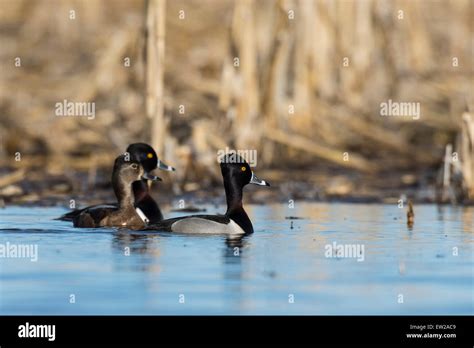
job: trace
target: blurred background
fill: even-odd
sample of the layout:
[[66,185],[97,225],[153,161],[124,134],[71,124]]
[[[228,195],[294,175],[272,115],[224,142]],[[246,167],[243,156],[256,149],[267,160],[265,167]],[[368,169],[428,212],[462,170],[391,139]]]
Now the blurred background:
[[[228,0],[118,1],[0,0],[0,193],[3,203],[57,204],[64,195],[82,195],[91,201],[103,199],[98,190],[104,187],[104,195],[110,198],[109,180],[113,159],[132,142],[152,142],[161,159],[178,169],[174,174],[158,173],[166,180],[158,186],[162,195],[210,194],[206,190],[216,187],[216,196],[222,196],[216,152],[225,149],[255,149],[258,153],[257,175],[275,184],[272,191],[257,190],[249,199],[258,201],[298,199],[391,202],[403,196],[423,202],[472,202],[474,191],[473,42],[474,0],[441,1],[431,0],[406,1]],[[380,117],[381,103],[389,101],[420,103],[421,117]],[[95,118],[55,116],[56,102],[95,102]]]

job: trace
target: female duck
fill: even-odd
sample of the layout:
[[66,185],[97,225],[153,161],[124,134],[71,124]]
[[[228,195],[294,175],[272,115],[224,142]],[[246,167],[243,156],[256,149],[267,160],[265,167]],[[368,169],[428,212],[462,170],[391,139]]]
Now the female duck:
[[144,179],[153,180],[162,180],[157,177],[153,177],[148,174],[140,163],[135,161],[128,161],[127,155],[121,155],[115,160],[112,178],[112,185],[118,201],[117,207],[104,207],[98,206],[83,209],[81,213],[73,219],[74,227],[101,227],[105,226],[114,227],[141,228],[146,225],[135,209],[132,185],[135,181]]
[[[149,187],[146,179],[142,179],[132,184],[134,196],[135,206],[139,211],[145,221],[155,223],[162,220],[163,216],[158,205],[149,193]],[[167,171],[174,171],[174,168],[163,163],[157,156],[155,151],[150,145],[143,143],[135,143],[128,146],[126,152],[129,154],[130,160],[138,162],[143,166],[145,172],[149,173],[157,168]],[[117,204],[113,203],[90,206],[82,209],[74,210],[65,214],[56,220],[71,221],[82,213],[84,210],[94,208],[117,209]]]
[[227,210],[225,215],[193,215],[164,220],[160,222],[146,227],[145,230],[155,230],[184,233],[205,234],[217,234],[240,235],[253,233],[253,227],[251,222],[243,207],[242,203],[243,187],[250,183],[251,184],[270,186],[266,181],[257,178],[246,161],[236,154],[229,154],[223,158],[220,164],[224,183],[227,205]]

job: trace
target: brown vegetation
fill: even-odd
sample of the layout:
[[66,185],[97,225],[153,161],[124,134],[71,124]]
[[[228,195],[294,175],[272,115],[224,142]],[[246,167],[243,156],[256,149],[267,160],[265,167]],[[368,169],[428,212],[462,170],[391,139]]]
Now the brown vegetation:
[[[473,75],[472,25],[474,6],[471,0],[443,1],[414,0],[395,1],[243,0],[236,1],[188,0],[112,1],[0,0],[0,37],[1,43],[0,106],[1,166],[19,169],[36,165],[52,175],[67,174],[73,168],[89,170],[89,178],[97,167],[109,167],[112,159],[130,143],[136,141],[152,141],[160,156],[177,168],[175,192],[186,191],[186,185],[195,182],[205,188],[207,177],[217,178],[216,151],[226,147],[259,150],[259,167],[279,183],[287,183],[290,178],[323,188],[344,177],[351,183],[348,196],[359,190],[358,195],[394,197],[415,187],[435,185],[435,174],[442,165],[446,145],[455,142],[459,133],[462,172],[467,181],[462,184],[471,200],[473,196],[472,122],[461,116],[473,107],[472,79]],[[96,118],[54,116],[54,104],[65,100],[96,103]],[[389,100],[403,102],[420,102],[422,117],[380,117],[380,104]],[[312,198],[330,197],[330,192],[313,191]],[[2,173],[20,178],[20,174],[9,169]],[[13,161],[16,152],[23,154],[21,163]],[[21,58],[21,67],[15,67],[15,57]],[[70,19],[70,10],[75,11],[75,19]]]

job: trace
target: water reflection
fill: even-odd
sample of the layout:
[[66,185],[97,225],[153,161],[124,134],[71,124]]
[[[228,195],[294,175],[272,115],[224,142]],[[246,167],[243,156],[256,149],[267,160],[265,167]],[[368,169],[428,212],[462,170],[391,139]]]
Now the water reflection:
[[243,235],[224,238],[225,242],[222,253],[223,269],[223,285],[224,301],[227,302],[234,312],[239,313],[242,311],[245,304],[245,289],[243,285],[244,271],[243,262],[249,238],[252,238],[252,235]]
[[131,232],[127,230],[120,230],[113,234],[111,242],[112,249],[115,251],[114,256],[114,265],[118,271],[137,271],[155,273],[159,273],[162,269],[158,261],[161,255],[161,252],[159,244],[160,236],[156,234],[142,233]]
[[[18,229],[0,233],[0,243],[39,243],[39,263],[7,259],[8,267],[1,267],[2,298],[0,312],[11,314],[38,313],[45,309],[54,314],[293,314],[472,314],[472,284],[473,208],[424,205],[415,206],[416,221],[411,229],[406,224],[406,211],[394,205],[295,203],[295,209],[290,209],[287,203],[249,207],[248,211],[254,225],[255,234],[230,238],[223,236],[184,235],[167,233],[144,233],[133,231],[94,231],[74,229],[67,223],[50,220],[63,212],[53,209],[40,211],[11,208],[0,210],[0,228]],[[325,256],[325,248],[334,242],[341,244],[362,244],[365,251],[364,260],[360,262],[355,258],[332,258]],[[81,300],[74,306],[59,306],[57,292],[68,293],[72,289],[81,294]],[[407,301],[401,306],[395,297],[401,292]],[[186,294],[186,305],[178,301],[179,294]],[[288,294],[294,294],[297,301],[289,305]],[[286,216],[297,216],[305,219],[287,220]]]
[[121,231],[117,231],[113,236],[112,241],[112,247],[118,252],[128,256],[133,253],[134,254],[145,254],[154,250],[150,248],[153,237],[157,237],[156,235],[146,234],[139,234],[130,232],[126,230]]

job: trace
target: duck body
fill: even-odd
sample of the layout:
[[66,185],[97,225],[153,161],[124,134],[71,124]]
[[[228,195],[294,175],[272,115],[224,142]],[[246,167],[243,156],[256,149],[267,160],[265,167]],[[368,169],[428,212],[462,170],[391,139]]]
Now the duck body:
[[152,225],[146,227],[145,230],[157,230],[167,232],[172,232],[190,234],[219,234],[240,235],[252,233],[253,229],[245,231],[240,225],[226,215],[192,215],[188,216],[180,217],[169,219],[167,219]]
[[[132,187],[135,199],[137,200],[135,204],[135,211],[138,207],[150,223],[157,223],[163,219],[163,215],[158,205],[149,193],[147,182],[146,180],[141,180],[133,183]],[[98,215],[101,210],[108,213],[118,210],[119,208],[117,203],[108,203],[104,204],[100,204],[94,205],[81,209],[74,210],[65,214],[56,220],[69,221],[73,221],[81,214],[86,211],[96,211],[95,215]]]
[[[132,183],[132,187],[134,196],[135,207],[139,209],[150,223],[156,223],[163,220],[163,215],[157,203],[150,195],[148,184],[146,179],[142,179]],[[159,160],[153,148],[147,144],[143,143],[137,143],[127,146],[127,152],[132,160],[140,162],[146,172],[150,172],[156,168],[167,171],[174,171],[174,168],[165,164]],[[94,216],[100,216],[100,210],[105,209],[104,213],[109,213],[119,209],[118,203],[107,203],[94,205],[82,209],[78,209],[68,212],[55,220],[68,221],[73,221],[85,211],[95,211]]]
[[80,209],[76,209],[65,214],[56,219],[56,220],[67,221],[72,221],[76,218],[82,213],[87,210],[98,210],[100,211],[101,209],[106,210],[117,210],[118,208],[118,204],[114,203],[107,203],[103,204],[99,204]]
[[74,227],[92,228],[101,227],[117,227],[140,228],[144,226],[144,222],[138,215],[133,207],[130,209],[119,209],[118,207],[108,208],[98,206],[85,209],[73,219],[73,223]]
[[86,208],[73,218],[73,223],[74,227],[86,227],[90,228],[99,227],[125,227],[135,229],[143,228],[146,223],[137,212],[134,203],[134,195],[132,185],[134,182],[139,180],[143,177],[155,180],[159,178],[155,178],[148,177],[142,165],[138,162],[132,161],[127,161],[126,155],[121,155],[115,160],[112,178],[112,185],[118,201],[117,206],[98,206]]
[[227,204],[227,210],[225,215],[192,215],[163,220],[157,223],[148,225],[143,229],[150,230],[191,234],[215,234],[240,235],[253,233],[253,227],[251,221],[244,209],[242,203],[243,187],[250,183],[259,185],[270,186],[268,183],[257,178],[251,170],[249,164],[237,155],[236,161],[231,161],[226,156],[221,162],[221,170],[223,178]]

